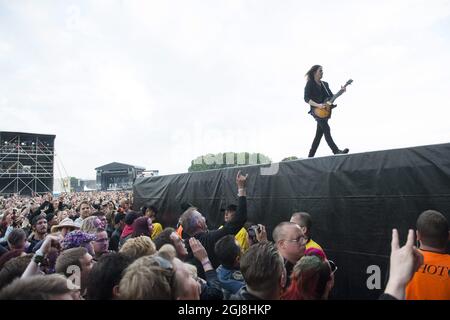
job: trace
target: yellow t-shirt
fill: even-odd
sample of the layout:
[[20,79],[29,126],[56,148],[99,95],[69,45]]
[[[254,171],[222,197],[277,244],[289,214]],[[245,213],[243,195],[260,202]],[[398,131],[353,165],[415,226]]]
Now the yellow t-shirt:
[[[244,253],[248,250],[249,246],[248,238],[248,234],[245,228],[243,226],[239,231],[239,232],[235,234],[235,237],[236,241],[239,243],[241,250],[242,255]],[[220,226],[219,229],[223,227],[224,226]]]
[[320,245],[311,239],[306,243],[305,247],[305,251],[309,249],[314,248],[319,250],[323,252],[325,259],[326,257],[326,255],[324,251]]
[[235,238],[239,244],[241,249],[241,252],[244,253],[248,250],[249,246],[248,239],[248,234],[245,228],[243,227],[235,236]]
[[416,272],[406,288],[406,300],[450,300],[450,255],[448,254],[419,250],[423,254],[424,262]]
[[321,250],[323,251],[322,247],[317,243],[311,239],[310,239],[305,246],[306,246],[306,249],[312,248],[316,248]]
[[153,230],[151,235],[151,239],[154,240],[163,230],[163,228],[161,224],[159,223],[153,223]]

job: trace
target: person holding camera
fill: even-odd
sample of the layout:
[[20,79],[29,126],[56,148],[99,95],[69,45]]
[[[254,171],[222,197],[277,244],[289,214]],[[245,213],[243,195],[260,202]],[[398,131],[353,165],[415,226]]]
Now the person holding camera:
[[267,234],[265,226],[261,224],[254,224],[249,227],[247,232],[248,234],[248,238],[247,240],[250,246],[260,242],[266,242],[268,241],[267,236]]

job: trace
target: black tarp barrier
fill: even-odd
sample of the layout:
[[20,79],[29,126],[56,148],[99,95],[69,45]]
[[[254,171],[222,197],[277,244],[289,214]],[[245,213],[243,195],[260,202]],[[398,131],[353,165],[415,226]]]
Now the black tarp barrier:
[[175,226],[181,212],[180,203],[188,201],[198,207],[207,219],[210,228],[215,228],[223,223],[223,214],[219,209],[230,203],[237,203],[237,190],[235,179],[238,170],[249,174],[247,186],[248,208],[248,220],[266,225],[270,237],[273,228],[280,222],[289,220],[292,213],[298,211],[308,211],[313,217],[313,239],[322,246],[330,259],[334,260],[338,267],[332,297],[338,299],[377,299],[382,290],[367,288],[367,281],[373,273],[367,271],[370,265],[380,266],[381,274],[381,289],[385,287],[390,251],[391,231],[394,227],[399,229],[401,244],[405,243],[408,228],[414,228],[418,215],[426,209],[440,210],[450,221],[450,143],[436,145],[298,160],[279,163],[279,171],[273,175],[261,175],[261,169],[269,167],[260,165],[136,179],[134,186],[134,206],[154,205],[160,208],[160,219],[164,226]]

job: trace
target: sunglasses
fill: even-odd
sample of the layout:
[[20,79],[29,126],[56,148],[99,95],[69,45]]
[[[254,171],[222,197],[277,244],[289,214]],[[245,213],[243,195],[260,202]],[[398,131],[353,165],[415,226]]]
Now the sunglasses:
[[334,274],[337,270],[338,269],[336,264],[331,260],[328,260],[330,266],[331,272],[331,274]]

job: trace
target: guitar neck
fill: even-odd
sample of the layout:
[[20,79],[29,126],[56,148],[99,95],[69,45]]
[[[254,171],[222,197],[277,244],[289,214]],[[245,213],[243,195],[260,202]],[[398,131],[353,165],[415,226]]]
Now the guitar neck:
[[335,100],[345,92],[345,90],[343,90],[347,87],[347,83],[345,86],[344,84],[344,88],[340,90],[340,91],[333,95],[333,96],[330,100],[331,103],[334,103]]

